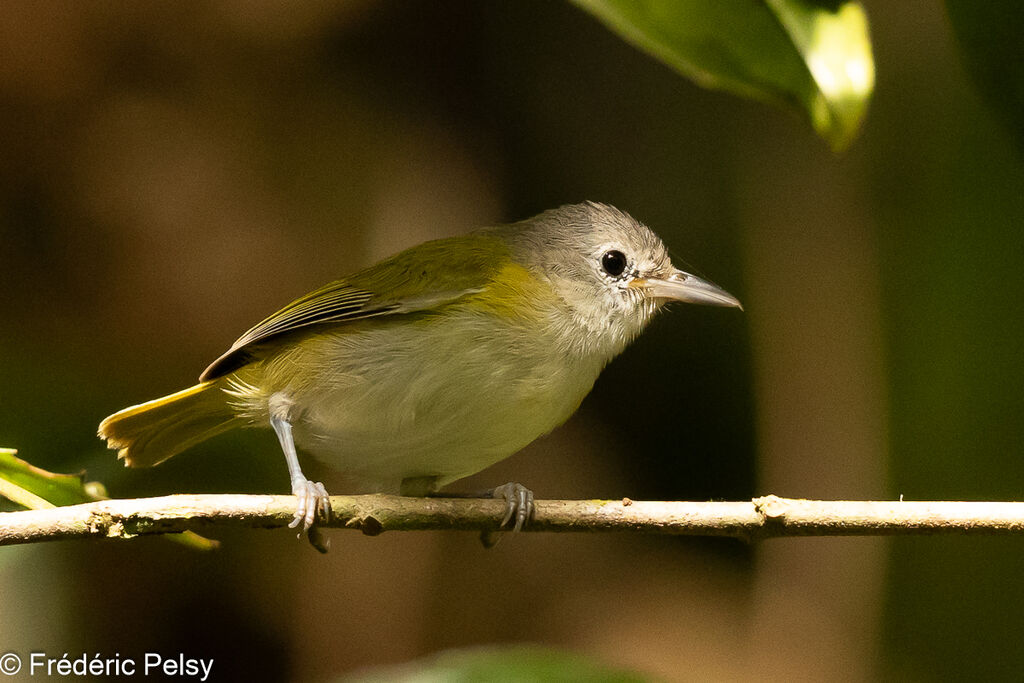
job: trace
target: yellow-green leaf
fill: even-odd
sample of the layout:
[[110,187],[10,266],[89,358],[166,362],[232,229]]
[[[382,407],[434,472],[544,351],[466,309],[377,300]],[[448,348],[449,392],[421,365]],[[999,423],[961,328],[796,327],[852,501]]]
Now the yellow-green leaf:
[[705,87],[725,90],[748,97],[795,107],[807,117],[816,131],[837,151],[846,148],[858,130],[874,86],[874,65],[866,15],[860,1],[824,0],[572,0],[630,42]]
[[34,466],[16,456],[17,451],[13,449],[0,449],[0,493],[23,507],[38,509],[90,502],[99,499],[86,492],[83,475],[53,473]]

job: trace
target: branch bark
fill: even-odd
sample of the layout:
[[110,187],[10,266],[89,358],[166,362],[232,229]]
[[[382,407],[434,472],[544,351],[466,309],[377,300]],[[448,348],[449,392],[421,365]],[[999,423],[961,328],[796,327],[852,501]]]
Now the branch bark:
[[[680,535],[733,537],[748,541],[787,536],[817,536],[1018,533],[1024,531],[1024,502],[813,501],[766,496],[747,502],[695,502],[538,500],[528,531],[623,531]],[[296,501],[292,496],[254,495],[174,495],[154,498],[110,500],[48,509],[0,513],[0,546],[84,537],[117,538],[207,530],[214,526],[283,527],[291,521]],[[479,499],[416,498],[382,495],[332,496],[333,519],[322,527],[354,528],[372,536],[387,530],[497,530],[504,508],[504,501]]]

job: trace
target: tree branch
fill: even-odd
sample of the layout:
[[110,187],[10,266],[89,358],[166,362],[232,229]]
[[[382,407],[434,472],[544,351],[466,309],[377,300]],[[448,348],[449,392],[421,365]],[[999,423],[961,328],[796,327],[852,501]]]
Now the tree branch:
[[[823,536],[937,534],[990,534],[1024,532],[1024,502],[812,501],[765,496],[749,502],[694,502],[538,500],[528,531],[625,531],[681,535],[733,537],[749,541],[785,536]],[[83,537],[118,538],[206,530],[214,526],[283,527],[291,521],[296,502],[293,496],[251,495],[174,495],[156,498],[111,500],[49,509],[0,513],[0,546]],[[414,498],[384,495],[332,496],[333,518],[325,527],[356,528],[372,536],[387,530],[497,530],[504,508],[504,501],[482,499]]]

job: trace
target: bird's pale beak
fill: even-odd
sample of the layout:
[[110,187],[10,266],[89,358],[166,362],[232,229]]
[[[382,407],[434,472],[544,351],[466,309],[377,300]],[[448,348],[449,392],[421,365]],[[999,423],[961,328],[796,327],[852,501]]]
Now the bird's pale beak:
[[743,308],[739,300],[721,288],[705,280],[680,270],[677,270],[666,278],[638,278],[630,282],[629,286],[643,290],[647,296],[653,298],[716,306]]

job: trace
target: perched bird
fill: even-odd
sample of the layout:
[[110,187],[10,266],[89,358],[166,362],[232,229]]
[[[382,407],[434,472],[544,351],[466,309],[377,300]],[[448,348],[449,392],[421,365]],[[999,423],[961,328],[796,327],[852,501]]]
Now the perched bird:
[[[318,514],[330,516],[330,503],[324,485],[306,480],[295,447],[378,490],[398,489],[403,495],[428,495],[509,456],[570,418],[592,387],[602,369],[636,337],[663,305],[671,300],[740,308],[738,300],[717,286],[674,267],[661,240],[649,228],[613,206],[588,202],[556,208],[524,221],[421,244],[303,296],[251,328],[204,371],[194,387],[117,412],[101,422],[98,433],[128,466],[153,466],[206,439],[236,427],[272,426],[284,452],[297,505],[293,524],[309,529]],[[503,524],[521,528],[532,512],[532,492],[512,482],[493,491],[507,501]]]

